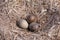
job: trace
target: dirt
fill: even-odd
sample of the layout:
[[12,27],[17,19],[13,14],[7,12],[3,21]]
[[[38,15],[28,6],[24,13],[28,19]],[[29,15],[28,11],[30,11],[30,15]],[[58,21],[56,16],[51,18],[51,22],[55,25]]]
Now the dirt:
[[[0,40],[60,40],[60,0],[0,0]],[[38,17],[37,20],[38,18],[37,23],[39,23],[40,27],[38,31],[39,32],[32,32],[27,29],[24,29],[20,28],[16,25],[16,21],[22,18],[23,19],[25,19],[27,15],[30,15],[28,14],[32,14],[37,16]]]

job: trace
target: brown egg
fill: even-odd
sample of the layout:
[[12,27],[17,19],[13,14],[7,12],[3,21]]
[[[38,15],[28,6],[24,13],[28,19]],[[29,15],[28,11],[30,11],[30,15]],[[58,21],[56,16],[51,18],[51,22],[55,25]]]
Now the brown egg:
[[34,31],[38,31],[39,27],[40,27],[38,23],[31,23],[29,26],[29,30],[33,32]]
[[35,15],[28,15],[27,18],[28,23],[36,22],[36,18],[37,19]]

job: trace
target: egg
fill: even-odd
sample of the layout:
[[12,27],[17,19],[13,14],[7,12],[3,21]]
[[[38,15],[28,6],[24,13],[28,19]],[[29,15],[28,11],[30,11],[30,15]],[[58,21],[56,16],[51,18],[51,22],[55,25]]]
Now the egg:
[[22,19],[21,18],[18,22],[18,24],[20,28],[24,28],[24,29],[28,28],[28,22],[26,20]]
[[34,31],[38,31],[39,27],[40,27],[38,23],[31,23],[29,26],[29,30],[33,32]]
[[36,22],[36,16],[34,15],[28,15],[27,18],[27,22],[29,23]]

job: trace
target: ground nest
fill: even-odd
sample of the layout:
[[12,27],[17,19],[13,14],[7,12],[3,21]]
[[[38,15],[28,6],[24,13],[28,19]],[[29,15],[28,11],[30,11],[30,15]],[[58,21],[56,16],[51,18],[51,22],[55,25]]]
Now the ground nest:
[[[59,5],[60,1],[60,0],[0,0],[0,40],[60,40],[60,3]],[[32,14],[36,16],[37,18],[37,24],[38,22],[40,26],[38,31],[36,32],[32,32],[27,29],[23,29],[18,27],[16,23],[16,21],[22,18],[23,19],[25,19],[27,15],[30,15],[28,14]]]

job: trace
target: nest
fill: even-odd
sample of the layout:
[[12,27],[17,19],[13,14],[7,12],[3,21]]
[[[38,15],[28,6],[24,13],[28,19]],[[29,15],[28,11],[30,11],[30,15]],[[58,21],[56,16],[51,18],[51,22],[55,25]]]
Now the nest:
[[[1,0],[3,1],[0,0],[1,4],[0,2],[0,40],[60,40],[59,38],[60,38],[59,34],[60,32],[59,33],[60,28],[59,30],[60,26],[60,10],[59,12],[60,8],[60,3],[59,5],[60,1],[58,0],[3,0],[5,1]],[[26,29],[19,28],[16,24],[16,21],[21,18],[23,18],[24,19],[27,15],[31,14],[38,16],[36,17],[38,17],[38,21],[37,21],[40,25],[39,31],[37,32],[31,32]]]

